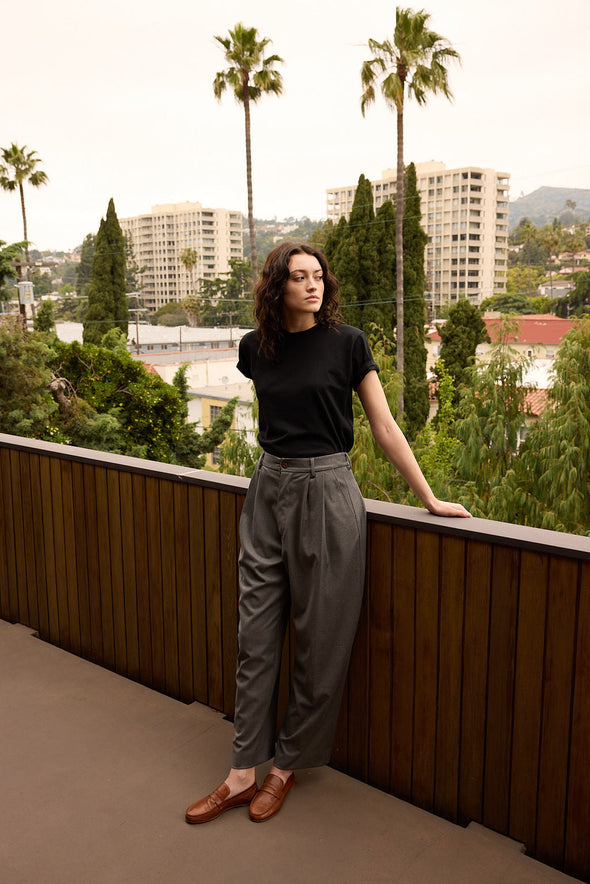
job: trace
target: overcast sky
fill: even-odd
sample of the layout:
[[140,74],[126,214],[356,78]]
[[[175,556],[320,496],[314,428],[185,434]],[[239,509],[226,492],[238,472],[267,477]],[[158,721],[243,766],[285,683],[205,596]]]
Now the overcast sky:
[[[38,249],[71,249],[97,228],[112,195],[119,218],[146,213],[156,204],[189,200],[246,212],[243,110],[228,93],[219,104],[212,94],[212,79],[225,65],[222,50],[214,39],[240,21],[274,40],[270,50],[283,57],[284,95],[264,97],[252,110],[254,208],[257,218],[325,217],[325,188],[355,183],[361,172],[373,179],[395,164],[395,118],[379,98],[363,120],[360,110],[360,69],[370,36],[381,41],[393,33],[395,5],[387,0],[300,0],[286,5],[275,0],[199,2],[195,0],[103,0],[93,4],[72,0],[29,0],[24,6],[5,4],[2,19],[0,147],[16,142],[38,151],[51,182],[46,187],[26,190],[30,238]],[[450,168],[465,165],[488,167],[511,174],[511,200],[544,185],[590,188],[590,139],[588,37],[590,30],[590,0],[428,0],[432,28],[450,40],[462,57],[462,66],[453,66],[450,77],[454,103],[436,97],[423,108],[407,103],[405,161],[441,160]],[[11,242],[23,238],[18,195],[0,192],[0,240]]]

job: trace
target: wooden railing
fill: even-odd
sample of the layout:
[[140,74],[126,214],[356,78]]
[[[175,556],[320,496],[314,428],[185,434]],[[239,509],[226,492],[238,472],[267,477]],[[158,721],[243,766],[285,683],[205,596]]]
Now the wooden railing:
[[[529,854],[584,880],[590,878],[590,539],[481,520],[442,520],[417,509],[368,501],[368,560],[366,593],[341,712],[332,763],[343,771],[459,824],[474,820],[525,843]],[[183,701],[204,703],[230,716],[233,712],[237,625],[238,521],[248,480],[8,436],[0,434],[0,617],[35,628],[43,639]],[[280,702],[286,703],[294,638],[289,634],[285,647]]]

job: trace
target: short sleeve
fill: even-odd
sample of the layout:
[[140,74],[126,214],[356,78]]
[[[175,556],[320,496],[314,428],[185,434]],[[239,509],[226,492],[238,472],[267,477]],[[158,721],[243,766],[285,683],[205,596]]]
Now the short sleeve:
[[354,343],[353,352],[352,381],[353,388],[356,390],[368,372],[372,370],[379,372],[379,368],[373,357],[368,341],[364,332],[360,331]]
[[249,342],[250,335],[248,334],[240,340],[238,353],[239,357],[237,365],[238,370],[247,378],[252,379],[252,349],[249,345],[250,341]]

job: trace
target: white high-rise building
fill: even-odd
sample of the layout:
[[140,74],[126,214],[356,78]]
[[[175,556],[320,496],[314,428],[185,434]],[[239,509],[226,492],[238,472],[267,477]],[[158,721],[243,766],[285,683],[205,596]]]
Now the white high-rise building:
[[[421,198],[422,226],[428,237],[425,253],[426,299],[434,309],[466,297],[476,305],[492,295],[506,291],[508,228],[509,177],[507,173],[472,166],[448,170],[443,162],[416,163],[417,185]],[[327,217],[336,223],[342,215],[349,217],[357,186],[349,186],[327,190]],[[385,169],[381,179],[372,182],[375,211],[388,199],[395,201],[396,185],[396,169]]]
[[[211,279],[230,271],[230,259],[243,259],[242,228],[241,212],[224,209],[204,208],[198,201],[153,206],[150,214],[129,218],[119,219],[122,230],[131,235],[135,261],[140,268],[145,268],[141,276],[141,295],[146,307],[153,312],[166,303],[180,301],[199,289],[199,279]],[[197,254],[197,264],[190,271],[181,260],[181,256],[186,248],[193,248]]]

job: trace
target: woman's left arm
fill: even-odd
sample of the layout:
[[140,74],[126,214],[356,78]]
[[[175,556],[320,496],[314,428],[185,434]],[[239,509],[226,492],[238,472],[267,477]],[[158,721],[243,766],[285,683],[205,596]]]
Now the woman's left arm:
[[430,512],[440,516],[470,517],[470,513],[460,504],[442,501],[436,498],[426,480],[404,435],[393,418],[376,370],[371,370],[364,377],[357,390],[360,399],[369,421],[374,438],[389,460],[395,466],[412,490]]

